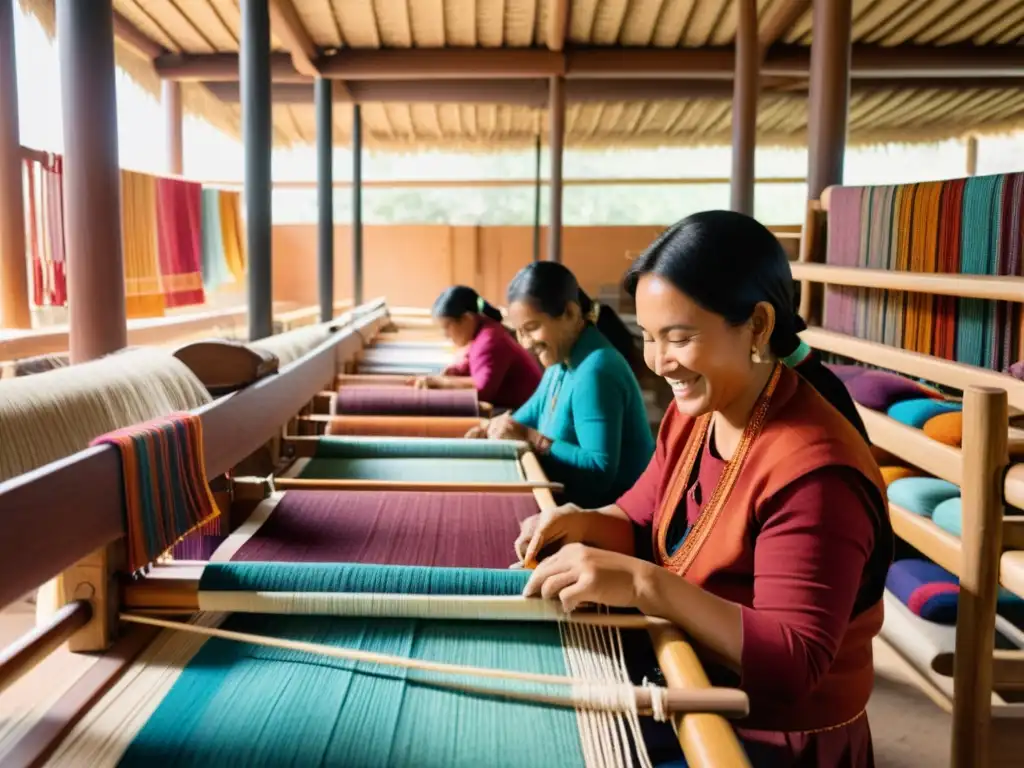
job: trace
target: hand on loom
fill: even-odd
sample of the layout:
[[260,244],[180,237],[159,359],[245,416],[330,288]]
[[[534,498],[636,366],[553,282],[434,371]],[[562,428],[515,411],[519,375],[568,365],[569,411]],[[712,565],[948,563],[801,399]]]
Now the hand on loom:
[[558,599],[568,614],[585,603],[623,608],[637,608],[653,580],[651,570],[658,568],[651,563],[622,554],[585,546],[579,543],[569,543],[537,566],[523,591],[524,597],[540,597],[546,599]]
[[526,441],[528,438],[528,429],[523,425],[513,420],[509,411],[503,414],[490,420],[487,431],[487,438],[494,440],[515,440]]
[[439,388],[436,381],[433,377],[423,376],[413,378],[412,383],[413,389],[423,390]]
[[488,435],[487,434],[489,421],[483,419],[480,424],[472,428],[464,435],[464,439],[487,439]]
[[521,531],[514,544],[517,555],[525,568],[535,568],[538,562],[549,556],[566,544],[581,542],[585,534],[587,520],[592,513],[587,512],[573,504],[567,504],[530,517],[521,523]]

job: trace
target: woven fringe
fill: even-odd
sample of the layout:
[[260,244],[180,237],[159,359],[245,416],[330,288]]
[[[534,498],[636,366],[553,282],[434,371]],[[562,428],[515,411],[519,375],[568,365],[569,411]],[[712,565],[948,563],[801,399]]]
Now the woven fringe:
[[133,573],[140,572],[194,531],[210,531],[220,513],[205,479],[201,419],[189,413],[176,413],[166,417],[112,432],[95,439],[91,445],[110,444],[119,449],[123,471],[129,570]]

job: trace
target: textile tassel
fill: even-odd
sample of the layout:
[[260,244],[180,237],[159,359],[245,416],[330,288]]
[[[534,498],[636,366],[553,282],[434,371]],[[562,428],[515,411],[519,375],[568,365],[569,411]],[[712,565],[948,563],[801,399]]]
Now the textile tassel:
[[[836,187],[830,201],[831,214],[828,221],[828,251],[827,262],[836,266],[855,267],[860,251],[862,196],[862,189],[854,187]],[[826,328],[849,334],[854,332],[854,315],[857,297],[857,289],[841,286],[826,285],[824,313]]]
[[225,249],[221,211],[220,192],[215,189],[202,189],[202,272],[204,288],[208,291],[214,291],[226,283],[232,282],[234,278],[229,269],[225,256]]
[[[999,234],[993,231],[993,212],[999,199],[1000,177],[994,176],[973,177],[966,181],[962,208],[961,255],[960,274],[989,274],[989,265],[994,263]],[[989,361],[991,329],[986,321],[991,315],[985,300],[958,298],[957,361],[977,366],[985,366]]]
[[[890,260],[891,224],[895,187],[891,186],[875,187],[871,193],[871,216],[868,247],[867,266],[872,269],[890,269]],[[869,289],[867,296],[867,312],[868,318],[866,338],[871,341],[882,342],[884,335],[887,301],[887,291],[880,289]]]
[[123,470],[129,569],[133,573],[139,573],[190,533],[213,520],[220,514],[206,481],[201,419],[189,413],[175,413],[166,417],[112,432],[94,439],[90,445],[112,444],[119,450]]
[[148,175],[127,171],[121,171],[121,219],[126,291],[126,309],[128,318],[163,317],[165,308],[160,279],[157,252],[156,189],[156,179]]
[[201,184],[172,179],[158,179],[157,184],[157,200],[160,268],[166,306],[170,308],[204,303],[205,299],[202,277],[202,240]]
[[[998,275],[1022,276],[1022,239],[1021,232],[1024,227],[1024,172],[1006,175],[1001,215],[997,271]],[[996,302],[994,328],[996,353],[993,367],[997,370],[1007,367],[1016,361],[1015,331],[1020,322],[1015,318],[1021,307],[1021,303]]]
[[[937,266],[937,251],[938,221],[943,187],[941,183],[919,184],[912,222],[912,235],[910,259],[912,271],[920,273],[935,273]],[[907,296],[906,348],[924,354],[931,355],[934,317],[934,295],[915,291]]]
[[40,235],[39,226],[41,211],[40,202],[38,194],[39,186],[39,165],[35,160],[23,159],[23,172],[25,177],[26,203],[26,235],[29,248],[32,272],[32,296],[33,304],[38,307],[44,305],[44,280],[43,257],[40,245]]
[[[963,198],[966,179],[945,182],[940,207],[937,263],[935,268],[939,273],[954,274],[959,273],[961,258],[961,233]],[[946,360],[954,360],[956,355],[957,323],[958,299],[953,296],[936,296],[933,354]]]
[[220,217],[222,232],[222,242],[227,267],[236,283],[241,283],[245,280],[246,262],[245,240],[241,212],[241,194],[237,192],[229,192],[221,191],[219,195]]

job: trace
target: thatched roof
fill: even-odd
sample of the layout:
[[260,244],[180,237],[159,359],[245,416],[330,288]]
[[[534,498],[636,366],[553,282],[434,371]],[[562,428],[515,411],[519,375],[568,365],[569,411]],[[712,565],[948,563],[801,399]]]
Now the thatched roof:
[[[547,66],[567,78],[566,146],[582,147],[728,144],[731,128],[729,81],[737,19],[736,0],[526,0],[272,0],[272,48],[284,55],[275,64],[275,135],[277,146],[312,143],[315,133],[310,67],[320,68],[336,80],[335,142],[349,144],[352,98],[362,102],[365,146],[405,150],[420,147],[492,149],[532,145],[538,135],[546,139]],[[1024,130],[1024,0],[854,0],[854,74],[850,107],[850,140],[854,143],[934,141],[966,134]],[[236,83],[230,83],[230,54],[238,54],[241,20],[237,0],[115,0],[118,63],[145,88],[158,94],[161,74],[183,80],[184,109],[237,136],[241,125]],[[760,34],[767,51],[758,121],[760,145],[804,144],[807,124],[806,57],[811,34],[810,0],[758,0]],[[598,62],[594,54],[613,53],[624,60],[639,49],[653,50],[659,62],[705,50],[725,64],[708,63],[706,72],[677,71],[612,81],[615,60]],[[485,50],[490,57],[508,50],[551,54],[509,78],[483,77],[467,57]],[[440,73],[435,76],[398,72],[402,50]],[[52,32],[54,0],[21,0]],[[227,68],[214,77],[188,75],[185,68],[218,60]],[[885,64],[908,48],[922,66],[900,65],[899,78]],[[448,65],[427,59],[432,49],[448,51]],[[465,75],[442,70],[458,59],[467,62]],[[428,91],[440,94],[432,104],[421,97]],[[950,72],[956,62],[975,72]],[[601,97],[602,82],[613,96]]]

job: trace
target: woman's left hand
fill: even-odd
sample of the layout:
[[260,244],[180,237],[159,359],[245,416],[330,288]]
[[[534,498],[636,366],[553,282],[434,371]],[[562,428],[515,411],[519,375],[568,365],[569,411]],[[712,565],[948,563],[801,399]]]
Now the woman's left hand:
[[517,440],[526,441],[528,431],[525,426],[513,420],[510,414],[506,413],[492,419],[490,421],[487,435],[489,439],[496,440]]
[[569,613],[584,603],[618,607],[639,607],[644,582],[653,576],[651,571],[658,567],[651,563],[621,554],[574,543],[565,546],[555,554],[541,562],[534,571],[523,592],[524,596],[560,600],[565,611]]

